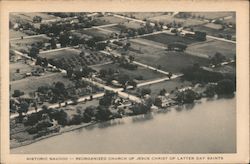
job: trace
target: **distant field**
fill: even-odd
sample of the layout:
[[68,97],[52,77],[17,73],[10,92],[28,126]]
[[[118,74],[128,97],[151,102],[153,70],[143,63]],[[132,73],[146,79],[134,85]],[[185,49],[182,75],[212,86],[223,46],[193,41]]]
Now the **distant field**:
[[72,82],[68,79],[63,77],[62,73],[53,73],[55,74],[51,74],[43,76],[30,77],[29,79],[24,79],[11,83],[11,94],[13,94],[14,90],[20,90],[24,92],[26,94],[36,91],[38,87],[43,86],[51,86],[54,82],[58,82],[59,81],[65,84],[66,87],[68,84],[72,84]]
[[23,37],[28,35],[20,31],[16,31],[11,29],[9,31],[9,37],[10,39],[17,38],[21,38],[22,35]]
[[218,30],[222,29],[222,25],[213,23],[208,23],[203,26],[210,28],[217,30]]
[[26,52],[24,51],[28,52],[28,49],[32,46],[30,45],[35,44],[39,42],[44,43],[48,42],[50,39],[50,38],[43,36],[37,36],[39,37],[35,37],[29,38],[21,39],[10,41],[11,47],[16,50],[22,52]]
[[40,53],[39,56],[44,58],[51,59],[58,59],[65,58],[69,58],[73,56],[77,56],[79,55],[81,51],[74,49],[63,49],[61,50],[49,52]]
[[233,36],[237,35],[236,34],[236,31],[233,29],[218,30],[216,29],[204,26],[200,25],[202,26],[197,26],[191,27],[195,30],[193,31],[199,31],[206,32],[208,36],[209,35],[214,36],[218,36],[220,34],[224,35],[229,34]]
[[184,37],[172,35],[164,33],[160,33],[160,34],[151,35],[143,37],[142,38],[150,40],[161,43],[166,44],[175,43],[173,42],[178,42],[186,44],[190,44],[198,41]]
[[134,21],[128,21],[130,22],[125,22],[121,24],[125,26],[128,28],[136,29],[140,28],[144,26],[145,25]]
[[149,18],[158,16],[166,14],[167,13],[161,12],[120,12],[117,14],[125,15],[123,16],[131,17],[131,16],[141,20]]
[[105,29],[118,33],[122,30],[119,28],[119,25],[114,25],[116,26],[104,27],[101,28]]
[[124,19],[112,16],[105,16],[101,17],[98,17],[97,20],[104,20],[102,21],[106,22],[106,24],[121,23],[126,21],[126,19]]
[[177,73],[181,72],[181,70],[187,68],[185,67],[191,66],[195,63],[199,63],[201,65],[208,65],[208,59],[202,58],[195,56],[190,55],[184,52],[164,51],[166,50],[155,48],[152,46],[147,46],[139,44],[134,43],[130,45],[132,48],[141,52],[142,53],[138,53],[130,51],[129,54],[135,56],[135,60],[145,64],[147,64],[154,67],[158,67],[160,65],[162,70],[169,72]]
[[[175,79],[168,81],[157,83],[141,87],[140,88],[140,89],[145,88],[149,88],[151,89],[151,93],[150,95],[154,98],[158,96],[160,91],[163,89],[164,89],[168,92],[172,92],[171,91],[176,89],[176,87],[181,88],[185,87],[186,86],[190,86],[191,84],[191,82],[186,81],[182,81],[180,80],[182,79],[179,78]],[[129,93],[136,95],[136,90],[128,90]]]
[[193,53],[198,54],[203,54],[207,55],[211,57],[212,56],[217,52],[218,52],[224,55],[228,58],[233,58],[236,53],[236,44],[232,43],[225,42],[217,40],[212,40],[205,43],[199,43],[192,45],[188,46],[187,50],[185,51],[191,54]]
[[92,28],[93,29],[78,30],[74,32],[73,33],[77,35],[81,35],[84,34],[94,37],[103,37],[104,39],[104,40],[109,38],[112,32],[110,32],[98,29]]
[[203,24],[204,22],[200,20],[194,19],[188,19],[176,18],[172,16],[168,15],[162,15],[158,16],[149,18],[150,21],[153,21],[162,22],[166,24],[175,22],[176,23],[178,24],[179,23],[183,26],[187,26],[196,25]]
[[136,77],[141,76],[143,77],[143,79],[142,81],[155,79],[163,77],[164,75],[158,72],[153,71],[143,67],[139,67],[135,70],[129,70],[118,66],[118,64],[104,64],[106,65],[97,66],[93,66],[91,67],[97,71],[99,71],[101,69],[107,69],[111,68],[112,69],[119,70],[119,75],[123,75],[125,74],[130,75],[128,76],[132,79],[135,79]]
[[26,12],[28,13],[22,12],[24,13],[11,13],[11,17],[15,17],[21,19],[31,22],[33,22],[33,17],[38,16],[39,16],[43,19],[41,20],[44,20],[54,19],[59,18],[53,15],[50,15],[46,13],[38,12]]
[[208,19],[214,19],[223,17],[230,16],[236,14],[233,12],[191,12],[191,14],[196,16],[196,17],[200,16],[203,17],[203,16]]

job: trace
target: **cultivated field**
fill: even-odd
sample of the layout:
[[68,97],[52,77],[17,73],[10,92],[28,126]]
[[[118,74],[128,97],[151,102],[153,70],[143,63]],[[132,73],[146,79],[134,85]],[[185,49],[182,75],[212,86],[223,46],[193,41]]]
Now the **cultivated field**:
[[42,19],[43,20],[55,19],[59,18],[53,15],[50,15],[46,13],[38,12],[30,12],[28,13],[11,13],[11,17],[14,18],[29,21],[27,22],[31,22],[33,21],[33,17],[38,16],[40,16]]
[[129,54],[135,57],[135,60],[140,62],[144,64],[147,64],[151,66],[156,67],[161,66],[161,69],[168,72],[178,73],[183,69],[196,63],[198,63],[201,65],[208,65],[208,59],[190,55],[184,52],[166,51],[162,49],[156,48],[152,46],[147,46],[136,43],[134,43],[130,46],[134,49],[139,51],[137,52],[133,51],[129,51]]
[[110,61],[110,57],[106,55],[99,52],[95,52],[85,51],[85,53],[84,54],[80,54],[81,52],[80,50],[72,49],[63,49],[58,51],[45,53],[39,54],[39,56],[48,58],[51,64],[63,69],[67,69],[71,67],[72,68],[76,68],[88,65],[94,65],[108,62]]
[[203,43],[196,43],[192,45],[189,45],[187,49],[186,50],[187,53],[194,54],[201,54],[206,55],[211,57],[212,56],[217,52],[221,53],[222,54],[228,58],[234,58],[234,57],[236,53],[236,45],[233,43],[225,42],[217,40],[210,40],[210,41]]
[[196,40],[184,37],[172,35],[164,33],[160,33],[160,34],[151,35],[143,37],[142,38],[150,40],[161,43],[166,44],[168,44],[176,42],[187,44],[189,44],[197,42]]

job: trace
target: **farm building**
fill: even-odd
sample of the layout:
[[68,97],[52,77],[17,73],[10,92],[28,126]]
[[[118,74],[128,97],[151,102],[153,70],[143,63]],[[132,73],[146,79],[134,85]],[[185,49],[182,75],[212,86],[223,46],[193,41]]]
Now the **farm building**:
[[176,43],[172,43],[168,44],[167,48],[168,46],[168,50],[169,50],[172,51],[170,50],[179,51],[184,51],[187,47],[187,45],[183,43],[182,43],[174,42]]

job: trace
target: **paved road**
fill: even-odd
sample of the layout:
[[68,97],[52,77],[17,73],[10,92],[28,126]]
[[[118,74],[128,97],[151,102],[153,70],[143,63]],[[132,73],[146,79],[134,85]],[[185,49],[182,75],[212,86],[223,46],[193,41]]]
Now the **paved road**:
[[177,78],[183,76],[183,74],[178,74],[180,75],[174,75],[170,78],[172,79],[170,79],[167,77],[162,78],[153,80],[151,81],[145,82],[138,84],[137,83],[137,87],[140,87],[153,84],[160,83],[160,82],[172,80]]
[[107,86],[98,82],[92,80],[88,78],[84,78],[84,76],[82,79],[93,84],[97,86],[105,89],[106,90],[112,91],[116,93],[121,97],[127,99],[128,99],[137,103],[141,103],[142,102],[141,99],[133,95],[123,92],[122,93],[123,89],[124,88],[113,88],[109,86]]
[[21,80],[10,81],[10,83],[11,85],[19,83],[23,83],[23,82],[35,80],[42,79],[47,77],[54,76],[59,73],[52,73],[50,74],[49,74],[41,76],[32,76],[28,78],[20,79]]
[[[44,34],[40,34],[38,35],[24,36],[23,39],[28,39],[38,37],[43,37],[50,38],[46,35]],[[9,41],[22,40],[22,38],[20,37],[16,38],[9,39],[11,40]]]

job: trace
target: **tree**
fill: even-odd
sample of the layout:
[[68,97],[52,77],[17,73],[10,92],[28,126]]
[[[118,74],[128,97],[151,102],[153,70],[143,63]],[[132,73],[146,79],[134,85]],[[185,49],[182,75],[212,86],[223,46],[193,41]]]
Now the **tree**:
[[166,92],[166,89],[162,89],[162,91],[161,89],[159,95],[164,96],[165,96]]
[[106,91],[103,97],[103,99],[102,97],[99,101],[99,105],[104,106],[110,106],[112,102],[113,98],[115,95],[115,93],[110,91]]
[[188,89],[184,91],[182,91],[177,93],[176,98],[176,100],[180,103],[193,103],[197,96],[196,92],[192,91],[194,90]]
[[53,38],[50,40],[51,46],[52,49],[56,49],[57,48],[56,43],[56,42],[55,38]]
[[33,18],[33,22],[36,23],[40,23],[42,21],[42,17],[38,16],[34,16]]
[[33,58],[37,58],[37,56],[39,53],[39,49],[34,45],[33,45],[30,50],[28,55]]
[[85,122],[89,122],[93,119],[91,118],[94,117],[96,112],[96,107],[94,106],[88,106],[85,110],[83,114],[83,121]]
[[106,76],[108,72],[106,69],[101,69],[99,72],[101,78],[107,77]]
[[140,92],[140,93],[142,97],[146,95],[151,93],[151,89],[149,88],[142,88]]
[[236,88],[235,84],[236,85],[233,81],[228,79],[224,79],[224,80],[219,81],[216,87],[216,93],[220,95],[227,94],[233,94],[236,89]]
[[14,97],[19,97],[25,94],[23,93],[25,92],[21,92],[20,90],[14,90],[14,93],[11,95]]
[[168,76],[168,77],[170,80],[173,74],[171,73],[173,72],[169,72],[167,76]]
[[134,56],[130,55],[129,54],[129,58],[130,62],[133,62],[135,58]]
[[109,120],[111,115],[112,115],[111,111],[107,108],[109,107],[101,106],[103,105],[99,106],[98,105],[97,110],[96,119],[98,120],[105,121]]
[[130,78],[129,75],[125,74],[121,74],[117,77],[119,78],[117,79],[120,84],[124,85],[128,82]]
[[24,102],[21,102],[20,107],[17,111],[19,114],[19,118],[22,118],[23,115],[21,114],[29,112],[28,111],[29,105],[26,101],[22,101]]
[[213,57],[212,57],[210,61],[212,63],[210,64],[217,65],[225,61],[226,59],[226,57],[220,53],[218,52],[217,51]]

